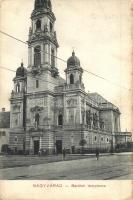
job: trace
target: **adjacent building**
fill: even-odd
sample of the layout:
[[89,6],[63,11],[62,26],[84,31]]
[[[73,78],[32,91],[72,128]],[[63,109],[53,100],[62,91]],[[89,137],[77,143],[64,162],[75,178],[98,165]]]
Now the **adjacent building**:
[[130,132],[125,131],[127,132],[120,132],[116,133],[116,137],[115,135],[116,140],[116,144],[117,146],[122,145],[127,146],[128,143],[132,143],[132,133]]
[[2,107],[2,111],[0,113],[0,153],[2,152],[6,152],[8,147],[9,141],[10,124],[10,112],[6,112],[4,107],[3,109]]
[[41,150],[50,153],[55,153],[53,152],[61,153],[64,147],[71,152],[77,152],[81,147],[81,140],[85,140],[84,148],[91,151],[97,148],[104,150],[109,151],[112,146],[115,147],[116,139],[115,134],[121,131],[120,128],[120,111],[116,106],[109,102],[97,93],[86,93],[83,81],[83,72],[84,72],[79,59],[73,50],[71,57],[68,58],[65,71],[65,79],[62,78],[59,73],[59,69],[57,65],[57,50],[59,46],[56,33],[54,26],[56,18],[52,10],[51,0],[35,0],[34,10],[31,15],[31,26],[29,30],[28,49],[28,65],[25,69],[23,62],[21,65],[16,71],[16,75],[13,80],[14,82],[14,88],[11,94],[10,103],[11,107],[10,118],[10,148],[15,151],[23,150],[31,154],[38,154],[39,150]]

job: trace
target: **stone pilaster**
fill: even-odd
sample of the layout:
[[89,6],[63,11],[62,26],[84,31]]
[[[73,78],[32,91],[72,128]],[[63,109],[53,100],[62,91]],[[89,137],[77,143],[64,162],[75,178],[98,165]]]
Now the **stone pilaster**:
[[45,44],[45,49],[44,47],[45,51],[44,53],[45,55],[44,57],[45,63],[49,63],[49,45],[47,44]]
[[28,153],[33,154],[34,154],[33,149],[33,138],[31,136],[30,141],[30,152]]
[[42,146],[42,136],[40,136],[40,143],[39,141],[40,145],[39,147],[41,150]]
[[78,100],[79,112],[79,124],[82,124],[82,119],[81,106],[81,97],[79,95]]

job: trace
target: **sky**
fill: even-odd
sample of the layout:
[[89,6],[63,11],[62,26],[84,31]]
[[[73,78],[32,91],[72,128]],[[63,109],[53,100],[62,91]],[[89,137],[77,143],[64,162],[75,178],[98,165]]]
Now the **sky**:
[[[133,131],[132,123],[133,119],[133,90],[129,90],[133,87],[132,82],[133,78],[132,59],[132,23],[131,0],[51,0],[54,13],[56,17],[56,21],[55,28],[59,45],[58,52],[58,57],[66,60],[70,57],[74,48],[77,57],[80,59],[82,68],[103,77],[109,81],[103,80],[91,74],[84,72],[83,79],[85,86],[87,92],[97,92],[109,101],[118,106],[121,112],[121,127],[122,131],[128,130],[129,131]],[[34,0],[0,0],[0,30],[1,30],[11,35],[24,41],[28,40],[29,27],[31,26],[31,18],[30,20],[31,13],[34,7]],[[4,67],[15,70],[19,67],[22,59],[26,68],[28,65],[28,50],[27,45],[16,41],[0,33],[0,67]],[[0,109],[3,107],[10,111],[10,94],[13,88],[13,83],[12,79],[15,77],[15,73],[0,68]],[[66,67],[66,63],[58,60],[58,68],[61,76],[65,77],[64,71]]]

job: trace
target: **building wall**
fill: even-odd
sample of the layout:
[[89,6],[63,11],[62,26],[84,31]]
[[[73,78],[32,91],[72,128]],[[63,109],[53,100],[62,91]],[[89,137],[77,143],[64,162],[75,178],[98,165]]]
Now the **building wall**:
[[[27,85],[27,93],[31,93],[35,92],[34,93],[38,92],[51,91],[53,92],[56,85],[57,87],[59,83],[59,77],[54,78],[54,77],[51,76],[51,72],[47,70],[45,70],[41,72],[41,74],[35,76],[31,73],[33,72],[31,71],[28,72]],[[37,89],[36,84],[36,80],[40,81],[39,82],[39,86]]]
[[[91,150],[95,150],[97,148],[104,150],[102,149],[110,150],[111,144],[110,142],[112,138],[110,134],[108,133],[98,131],[90,130],[83,131],[82,129],[80,130],[72,129],[74,130],[67,130],[63,132],[62,131],[63,143],[63,147],[64,147],[71,150],[71,147],[74,146],[75,148],[75,150],[80,149],[81,149],[80,142],[83,138],[86,140],[86,145],[84,147],[87,149]],[[96,141],[95,139],[96,136]],[[102,137],[102,141],[101,139]]]
[[39,132],[27,132],[26,135],[26,152],[27,150],[30,154],[34,154],[34,141],[39,141],[39,149],[45,151],[43,152],[47,151],[47,153],[54,153],[55,148],[54,143],[55,145],[54,137],[54,133],[52,129],[52,131],[48,130],[46,130],[42,132],[37,131]]
[[10,128],[19,128],[21,127],[22,129],[23,125],[23,100],[19,100],[15,99],[11,102],[10,107],[11,110],[10,115]]
[[22,150],[20,151],[24,150],[25,135],[25,133],[23,129],[21,128],[15,128],[17,129],[13,128],[15,129],[10,129],[9,145],[9,148],[13,150],[11,151],[15,152],[17,149],[17,151]]
[[126,144],[127,142],[131,142],[132,140],[132,134],[122,134],[124,135],[121,134],[119,135],[117,135],[116,138],[116,144]]
[[7,144],[8,146],[9,142],[9,128],[0,128],[0,153],[1,151],[2,145]]
[[106,129],[107,130],[113,133],[121,131],[120,130],[120,117],[119,113],[116,112],[112,110],[102,110],[104,111],[100,111],[100,115],[102,119],[103,119],[105,123],[105,127]]
[[[78,149],[81,148],[79,144],[82,137],[86,140],[87,144],[85,146],[86,148],[91,149],[99,148],[108,150],[111,145],[112,135],[112,131],[118,130],[118,127],[114,127],[114,116],[117,117],[116,113],[110,110],[106,111],[100,111],[99,107],[91,105],[87,103],[87,97],[84,92],[75,90],[71,91],[71,90],[64,91],[57,94],[55,93],[51,94],[46,88],[40,85],[38,89],[34,90],[33,80],[30,78],[28,84],[30,85],[26,95],[26,116],[25,114],[26,122],[26,133],[22,127],[21,120],[19,120],[20,122],[17,127],[14,123],[16,115],[20,115],[22,120],[23,110],[23,106],[17,99],[12,102],[11,107],[11,115],[13,116],[11,119],[11,132],[10,147],[14,149],[22,150],[24,147],[24,139],[25,141],[25,147],[29,152],[34,153],[34,140],[38,139],[39,143],[39,148],[46,150],[52,153],[55,149],[56,145],[56,140],[58,139],[62,140],[62,148],[65,147],[71,150],[71,147],[74,146]],[[96,129],[92,126],[90,130],[89,126],[86,130],[83,130],[77,126],[81,125],[86,126],[86,114],[85,114],[88,109],[92,114],[96,114],[101,117],[105,123],[105,127],[104,130]],[[58,116],[61,114],[63,117],[63,125],[61,126],[58,125]],[[39,127],[37,127],[36,128],[35,115],[37,113],[39,113]],[[15,141],[15,137],[19,138]],[[15,109],[14,108],[15,105],[17,105]],[[37,128],[39,128],[38,132]],[[45,84],[48,85],[49,83]]]

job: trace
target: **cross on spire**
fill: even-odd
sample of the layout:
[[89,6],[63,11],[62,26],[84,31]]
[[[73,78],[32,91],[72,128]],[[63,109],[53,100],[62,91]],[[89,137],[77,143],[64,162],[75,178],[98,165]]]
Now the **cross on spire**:
[[75,56],[75,47],[72,47],[73,51],[72,52],[72,56]]

